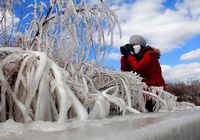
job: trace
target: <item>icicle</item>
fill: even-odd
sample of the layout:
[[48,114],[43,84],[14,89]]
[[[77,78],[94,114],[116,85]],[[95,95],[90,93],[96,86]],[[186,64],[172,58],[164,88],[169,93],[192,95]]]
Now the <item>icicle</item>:
[[88,118],[88,114],[87,112],[80,102],[75,96],[72,92],[70,88],[65,84],[63,83],[62,76],[59,70],[58,66],[56,66],[53,62],[52,66],[53,72],[54,70],[54,75],[58,85],[58,87],[57,89],[60,96],[60,109],[59,120],[57,121],[61,122],[66,121],[66,115],[68,110],[71,105],[69,104],[73,104],[74,107],[79,119],[82,120],[86,120]]
[[90,112],[89,117],[89,119],[102,119],[108,116],[110,107],[110,103],[101,95],[100,94],[97,98],[93,108]]
[[47,63],[47,57],[45,53],[41,53],[39,54],[40,60],[38,66],[37,70],[36,68],[35,77],[34,76],[33,81],[31,81],[31,85],[29,90],[28,88],[28,96],[25,102],[25,104],[27,108],[27,110],[30,106],[31,102],[33,98],[36,94],[36,91],[38,86],[40,82],[41,76],[43,75],[45,68],[45,67]]
[[49,121],[53,121],[53,117],[51,113],[51,104],[50,97],[51,99],[49,92],[49,80],[51,79],[48,79],[48,73],[47,73],[42,76],[38,90],[37,104],[36,109],[35,116],[35,120],[42,120]]

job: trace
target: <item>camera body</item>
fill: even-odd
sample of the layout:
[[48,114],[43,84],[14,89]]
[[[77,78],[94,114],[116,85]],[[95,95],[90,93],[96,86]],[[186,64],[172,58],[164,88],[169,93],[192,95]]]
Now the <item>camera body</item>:
[[130,54],[134,55],[134,51],[133,46],[132,44],[127,44],[125,45],[120,47],[120,51],[122,55],[126,58],[130,55],[132,55]]
[[123,48],[127,51],[132,51],[133,49],[133,45],[131,44],[127,44],[121,47]]

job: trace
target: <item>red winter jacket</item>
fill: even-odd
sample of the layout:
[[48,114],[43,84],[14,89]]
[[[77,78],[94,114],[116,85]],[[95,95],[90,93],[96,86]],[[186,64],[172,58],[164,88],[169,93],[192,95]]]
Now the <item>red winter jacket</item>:
[[146,50],[142,55],[140,60],[137,60],[133,55],[129,55],[127,59],[122,56],[121,59],[121,71],[134,71],[141,75],[140,76],[144,78],[143,81],[144,82],[148,85],[151,86],[165,86],[165,82],[162,76],[162,74],[160,64],[158,60],[159,54],[155,50],[151,49],[147,50]]

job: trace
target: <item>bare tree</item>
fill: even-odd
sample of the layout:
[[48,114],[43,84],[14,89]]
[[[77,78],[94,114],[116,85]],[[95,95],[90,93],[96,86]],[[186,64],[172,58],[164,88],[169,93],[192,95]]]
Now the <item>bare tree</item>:
[[[37,1],[27,7],[33,11],[28,13],[24,18],[28,17],[32,19],[25,33],[25,38],[21,38],[25,43],[24,47],[29,50],[35,50],[48,53],[47,54],[55,60],[57,60],[64,68],[67,64],[71,63],[76,64],[78,68],[89,59],[93,62],[99,61],[100,56],[103,64],[103,62],[105,55],[106,48],[108,43],[112,45],[113,37],[113,31],[116,26],[120,29],[119,23],[116,16],[113,11],[109,9],[104,1],[99,1],[96,6],[91,2],[83,0],[77,4],[72,0],[65,0],[57,1],[55,0],[50,3],[45,3],[41,1],[38,4]],[[109,43],[107,36],[109,36],[110,39]],[[90,55],[92,52],[94,55]]]

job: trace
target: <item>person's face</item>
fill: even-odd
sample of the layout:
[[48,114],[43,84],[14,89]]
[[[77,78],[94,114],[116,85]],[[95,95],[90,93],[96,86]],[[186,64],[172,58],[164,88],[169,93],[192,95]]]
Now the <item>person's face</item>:
[[134,53],[137,54],[139,53],[141,49],[141,45],[134,45],[132,46],[134,50]]

